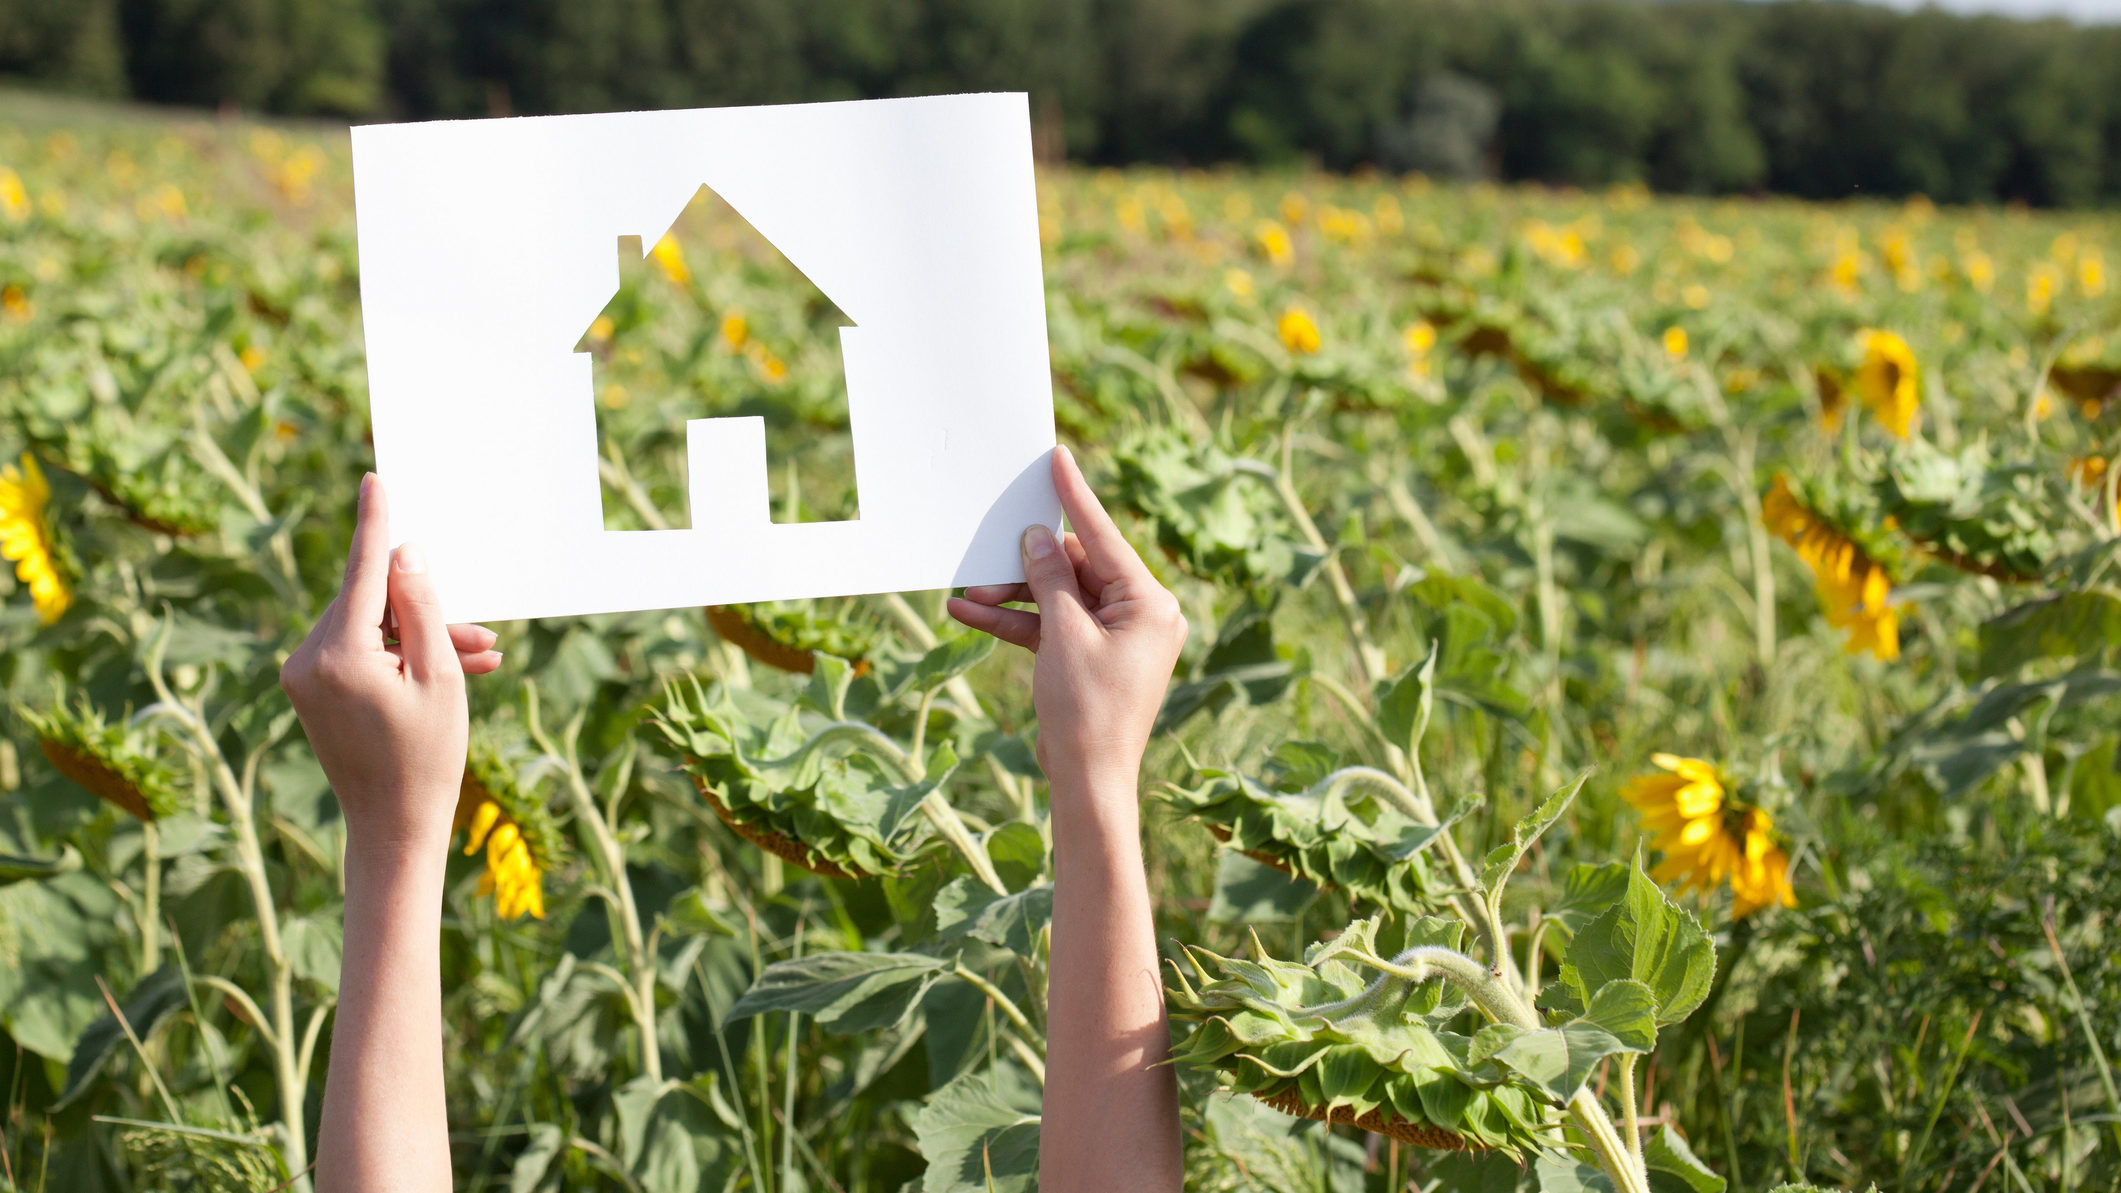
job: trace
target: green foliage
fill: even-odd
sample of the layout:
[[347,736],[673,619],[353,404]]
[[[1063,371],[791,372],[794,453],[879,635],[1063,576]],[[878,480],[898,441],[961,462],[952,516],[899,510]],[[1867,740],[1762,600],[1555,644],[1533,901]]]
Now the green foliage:
[[[1039,175],[1059,427],[1194,626],[1141,774],[1155,930],[1198,947],[1224,993],[1300,954],[1320,999],[1370,999],[1386,1020],[1262,999],[1259,1023],[1311,1040],[1316,1092],[1455,1121],[1541,1155],[1415,1153],[1213,1088],[1272,1075],[1216,1044],[1214,1014],[1178,1023],[1212,1063],[1179,1066],[1190,1180],[1204,1190],[1496,1190],[1611,1182],[1565,1095],[1618,1120],[1628,1060],[1657,1193],[1809,1182],[1889,1188],[2100,1188],[2120,1157],[2105,1080],[2121,1050],[2109,858],[2120,790],[2111,481],[2115,224],[2110,215],[1654,200],[1639,192],[1440,185],[1378,175],[1060,169]],[[10,703],[103,722],[95,736],[166,767],[179,805],[151,823],[115,814],[50,762],[29,719],[0,723],[0,1087],[11,1091],[0,1158],[56,1190],[161,1189],[246,1152],[292,1176],[325,1075],[339,972],[346,826],[275,675],[337,587],[368,434],[345,140],[327,129],[153,118],[11,96],[0,141],[0,319],[0,468],[34,453],[51,499],[0,517],[10,551],[52,536],[70,604],[46,625],[13,566],[0,567],[0,685]],[[468,685],[479,741],[467,768],[548,851],[544,918],[496,919],[481,857],[449,855],[440,938],[455,1176],[464,1189],[845,1190],[1028,1184],[1048,1008],[1053,838],[1026,653],[954,634],[936,593],[751,607],[738,620],[797,657],[783,672],[694,609],[502,625],[503,668]],[[2070,69],[2032,53],[1951,117],[1954,19],[1779,6],[1453,10],[1381,2],[1042,10],[1036,39],[1007,7],[951,23],[915,7],[646,4],[594,7],[388,0],[391,85],[426,71],[413,111],[742,97],[766,76],[789,99],[830,70],[834,95],[941,87],[968,61],[999,87],[1090,39],[1125,76],[1069,75],[1059,112],[1033,101],[1040,138],[1115,158],[1171,145],[1277,154],[1319,143],[1350,162],[1396,114],[1464,157],[1485,88],[1503,168],[1528,137],[1584,174],[1689,186],[1751,172],[1720,71],[1777,90],[1776,58],[1720,23],[1837,30],[1756,145],[1779,171],[1819,110],[1871,139],[1837,178],[1976,176],[1982,138],[2068,100]],[[607,352],[633,396],[597,414],[604,461],[664,510],[683,461],[659,446],[702,401],[757,402],[775,448],[836,435],[833,321],[786,272],[688,242],[689,284],[639,277]],[[1797,903],[1735,918],[1725,874],[1668,894],[1626,858],[1662,833],[1621,795],[1661,751],[1776,780],[1734,789],[1771,816]],[[1804,565],[1759,519],[1758,495],[1781,473],[1893,566],[1900,658],[1849,657]],[[1926,385],[1910,446],[1855,409],[1822,428],[1817,383],[1871,326],[1905,337]],[[2061,135],[2012,160],[2010,188],[2098,185]],[[1932,523],[1970,558],[2039,563],[2027,584],[1961,572],[1913,541]],[[733,310],[788,369],[775,385],[720,330]],[[528,83],[509,64],[562,21],[576,41]],[[1276,322],[1299,305],[1318,323],[1319,352],[1291,351]],[[145,1036],[146,1064],[112,1028],[99,977]],[[1467,50],[1457,40],[1536,16],[1544,33]],[[800,516],[829,511],[833,486],[805,460]],[[1943,127],[1970,156],[1925,161],[1922,136]],[[1355,1046],[1418,1037],[1432,1065]],[[1573,145],[1529,124],[1526,104],[1582,132]],[[508,43],[472,76],[455,56]]]
[[[1848,1188],[1934,1186],[1948,1170],[1977,1172],[1995,1160],[2000,1145],[1979,1126],[1982,1114],[2019,1112],[2055,1126],[2050,1134],[2012,1147],[2014,1164],[2059,1181],[2067,1148],[2078,1180],[2087,1179],[2112,1142],[2103,1126],[2085,1122],[2063,1136],[2061,1106],[2084,1118],[2111,1112],[2100,1079],[2101,1060],[2079,1023],[2043,924],[2049,919],[2108,1063],[2121,1036],[2121,970],[2111,964],[2121,885],[2106,862],[2117,840],[2113,826],[2074,818],[2026,828],[2012,851],[1968,849],[1945,840],[1892,841],[1854,835],[1836,845],[1850,860],[1851,887],[1767,924],[1736,945],[1730,962],[1751,993],[1730,1037],[1723,1088],[1776,1092],[1732,1098],[1720,1113],[1739,1116],[1735,1159],[1710,1142],[1708,1155],[1747,1172],[1775,1171],[1786,1148],[1780,1089],[1786,1067],[1793,1101],[1808,1123],[1798,1142],[1808,1173]],[[1697,1144],[1718,1134],[1697,1130]]]
[[1259,476],[1211,445],[1197,445],[1175,428],[1161,427],[1142,432],[1116,448],[1117,483],[1112,499],[1139,512],[1153,528],[1156,545],[1195,575],[1227,583],[1272,586],[1307,573],[1317,564],[1316,555],[1298,539],[1273,489],[1272,475]]
[[1687,1018],[1706,998],[1715,972],[1715,949],[1693,916],[1679,906],[1644,873],[1638,861],[1628,872],[1628,882],[1616,901],[1599,912],[1575,932],[1565,951],[1559,980],[1571,1003],[1595,1013],[1604,991],[1615,982],[1639,983],[1649,993],[1655,1022],[1668,1025]]
[[937,1091],[914,1117],[914,1129],[929,1166],[921,1187],[922,1193],[1029,1193],[1037,1188],[1041,1085],[1015,1065],[1002,1065],[982,1071],[967,1073]]
[[[1533,1148],[1546,1121],[1544,1092],[1527,1088],[1514,1064],[1521,1056],[1496,1057],[1480,1037],[1454,1028],[1465,1004],[1446,995],[1442,982],[1371,984],[1330,945],[1300,964],[1266,959],[1242,961],[1197,948],[1187,950],[1192,976],[1177,962],[1167,1000],[1172,1020],[1189,1028],[1171,1055],[1180,1066],[1213,1072],[1224,1089],[1269,1099],[1293,1093],[1303,1105],[1325,1112],[1342,1107],[1357,1115],[1376,1111],[1394,1119],[1451,1133],[1479,1146],[1517,1154]],[[1433,918],[1408,926],[1408,938],[1427,937],[1448,947],[1457,939],[1457,927]],[[1353,925],[1341,939],[1375,936],[1376,922]],[[1525,1065],[1542,1073],[1548,1057],[1542,1055]]]
[[670,684],[654,721],[706,798],[723,808],[732,825],[787,842],[803,865],[827,867],[845,876],[894,873],[928,842],[927,823],[917,815],[922,800],[942,785],[955,765],[947,750],[938,754],[925,778],[909,772],[910,762],[890,740],[866,725],[828,719],[835,710],[811,697],[783,703],[718,684],[708,687],[695,681]]
[[947,961],[921,954],[828,953],[776,963],[765,970],[727,1015],[731,1021],[775,1010],[798,1011],[814,1015],[823,1026],[850,1031],[891,1025],[897,1022],[933,981],[949,967]]
[[1389,776],[1341,766],[1331,751],[1320,743],[1285,742],[1266,760],[1263,781],[1225,768],[1202,768],[1197,787],[1167,786],[1165,796],[1173,807],[1202,821],[1240,852],[1321,885],[1339,888],[1354,898],[1415,913],[1435,906],[1434,879],[1424,852],[1447,826],[1410,815],[1406,803],[1389,798],[1399,785]]
[[1893,451],[1878,485],[1879,505],[1884,515],[1897,520],[1901,532],[1955,566],[2020,581],[2040,578],[2057,549],[2051,526],[2058,520],[2047,514],[2061,478],[2044,475],[2037,465],[2027,462],[2004,465],[1995,462],[1986,446],[1977,443],[1953,455],[1917,439]]
[[108,1014],[92,1023],[76,1043],[67,1068],[66,1080],[53,1109],[62,1109],[87,1093],[115,1054],[126,1046],[126,1027],[138,1040],[150,1039],[165,1019],[188,1005],[187,990],[183,974],[176,966],[167,966],[144,978],[127,996],[120,1008],[126,1022],[123,1028],[115,1017]]

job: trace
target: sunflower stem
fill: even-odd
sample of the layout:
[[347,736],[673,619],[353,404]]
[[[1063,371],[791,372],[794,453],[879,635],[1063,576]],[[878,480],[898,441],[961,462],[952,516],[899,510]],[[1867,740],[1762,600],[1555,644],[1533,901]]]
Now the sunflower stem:
[[953,974],[983,994],[1009,1021],[1016,1030],[1004,1040],[1043,1084],[1045,1078],[1045,1065],[1037,1050],[1041,1037],[1022,1010],[995,985],[960,962],[953,966]]
[[663,1080],[655,1011],[655,968],[646,946],[639,913],[626,869],[624,853],[585,778],[577,749],[584,716],[581,712],[569,721],[557,745],[542,727],[537,714],[538,695],[533,681],[525,681],[526,728],[541,751],[562,761],[567,790],[591,848],[586,851],[599,862],[604,880],[617,901],[608,913],[616,923],[616,935],[623,943],[630,973],[629,1003],[640,1039],[641,1073],[657,1083]]
[[[917,756],[910,755],[887,735],[867,724],[859,722],[837,722],[823,727],[806,742],[784,758],[758,764],[763,768],[784,765],[836,740],[847,739],[863,741],[889,762],[909,784],[922,782],[926,774]],[[988,857],[956,811],[937,789],[929,791],[920,804],[921,810],[944,840],[960,854],[976,877],[1000,895],[1009,893]]]
[[1764,674],[1772,669],[1777,648],[1776,593],[1769,534],[1755,480],[1756,464],[1755,442],[1751,432],[1739,433],[1727,429],[1726,434],[1733,455],[1732,468],[1726,473],[1747,520],[1749,560],[1753,583],[1753,604],[1756,659]]
[[964,859],[971,870],[983,883],[1000,895],[1009,895],[1008,888],[999,877],[990,859],[953,808],[942,796],[939,790],[931,790],[922,800],[920,807],[937,831]]
[[[940,642],[938,636],[901,593],[888,593],[880,597],[887,613],[922,651],[931,650]],[[1024,820],[1036,819],[1034,793],[1030,781],[1009,773],[991,753],[987,758],[990,775],[1003,793],[1019,806]],[[943,688],[967,716],[979,720],[991,720],[976,693],[964,675],[958,675],[945,682]]]
[[1568,1102],[1568,1110],[1600,1165],[1620,1193],[1650,1193],[1647,1179],[1616,1132],[1610,1117],[1587,1085],[1578,1089]]
[[1639,1110],[1635,1084],[1635,1069],[1638,1058],[1631,1054],[1624,1054],[1619,1059],[1616,1095],[1621,1105],[1623,1134],[1629,1156],[1637,1168],[1643,1168],[1644,1162],[1639,1121]]
[[141,939],[141,955],[140,970],[143,977],[156,971],[160,966],[160,866],[158,826],[152,820],[141,822],[143,871],[140,923]]
[[1339,606],[1352,643],[1359,672],[1365,689],[1373,688],[1386,671],[1385,652],[1371,643],[1367,619],[1346,573],[1309,514],[1293,482],[1293,422],[1282,443],[1282,463],[1279,469],[1255,460],[1238,460],[1231,463],[1234,472],[1255,476],[1268,482],[1307,544],[1325,557],[1321,569]]
[[[1373,1009],[1388,985],[1398,982],[1419,982],[1439,978],[1458,987],[1488,1018],[1533,1032],[1543,1028],[1536,1011],[1509,986],[1501,972],[1485,967],[1468,955],[1443,946],[1419,946],[1401,952],[1388,962],[1372,957],[1364,960],[1383,974],[1354,998],[1308,1010],[1309,1014],[1328,1015]],[[1570,1115],[1618,1193],[1650,1193],[1645,1171],[1637,1152],[1631,1152],[1596,1096],[1587,1086],[1579,1088],[1566,1104]],[[1633,1109],[1631,1067],[1622,1090],[1632,1135],[1640,1136]]]
[[270,1043],[280,1104],[284,1164],[296,1174],[289,1187],[296,1193],[311,1193],[305,1115],[306,1098],[295,1038],[292,965],[281,936],[276,905],[256,827],[251,784],[237,780],[201,709],[178,699],[163,676],[163,662],[173,623],[165,617],[148,649],[145,670],[159,700],[189,731],[191,752],[205,765],[234,832],[237,866],[250,891],[270,980]]

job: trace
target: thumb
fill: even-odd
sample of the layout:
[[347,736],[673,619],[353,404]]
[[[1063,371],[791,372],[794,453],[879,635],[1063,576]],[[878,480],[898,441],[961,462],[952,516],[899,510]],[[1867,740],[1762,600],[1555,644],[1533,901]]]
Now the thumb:
[[392,558],[388,581],[390,606],[396,620],[401,653],[412,679],[425,681],[449,674],[458,667],[455,651],[422,552],[415,543],[400,544]]
[[1034,524],[1024,531],[1020,542],[1027,587],[1038,607],[1042,621],[1049,628],[1087,615],[1078,583],[1075,567],[1053,531],[1042,524]]

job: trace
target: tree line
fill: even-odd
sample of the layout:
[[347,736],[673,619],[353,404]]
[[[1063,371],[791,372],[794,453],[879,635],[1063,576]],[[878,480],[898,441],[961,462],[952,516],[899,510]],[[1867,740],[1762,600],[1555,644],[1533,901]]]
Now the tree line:
[[1594,186],[1634,180],[1680,192],[1772,191],[1814,197],[1924,194],[1938,201],[2087,205],[2121,200],[2121,28],[1894,10],[1830,0],[827,0],[0,0],[0,77],[15,83],[157,102],[363,119],[523,114],[795,101],[995,89],[1030,91],[1042,147],[1090,163],[1298,163]]

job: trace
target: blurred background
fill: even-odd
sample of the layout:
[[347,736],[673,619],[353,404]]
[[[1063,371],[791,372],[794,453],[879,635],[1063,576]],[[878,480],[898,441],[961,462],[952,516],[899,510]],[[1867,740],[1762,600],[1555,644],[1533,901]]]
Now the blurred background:
[[603,0],[9,0],[0,6],[0,76],[15,84],[109,98],[363,120],[527,114],[836,99],[990,89],[1032,91],[1042,154],[1098,164],[1308,163],[1591,186],[1631,180],[1682,193],[1772,192],[1812,197],[1924,194],[1936,200],[2081,205],[2121,198],[2121,28],[2116,0],[1957,0],[1950,11],[1838,3],[1636,2],[1629,0],[816,0]]

